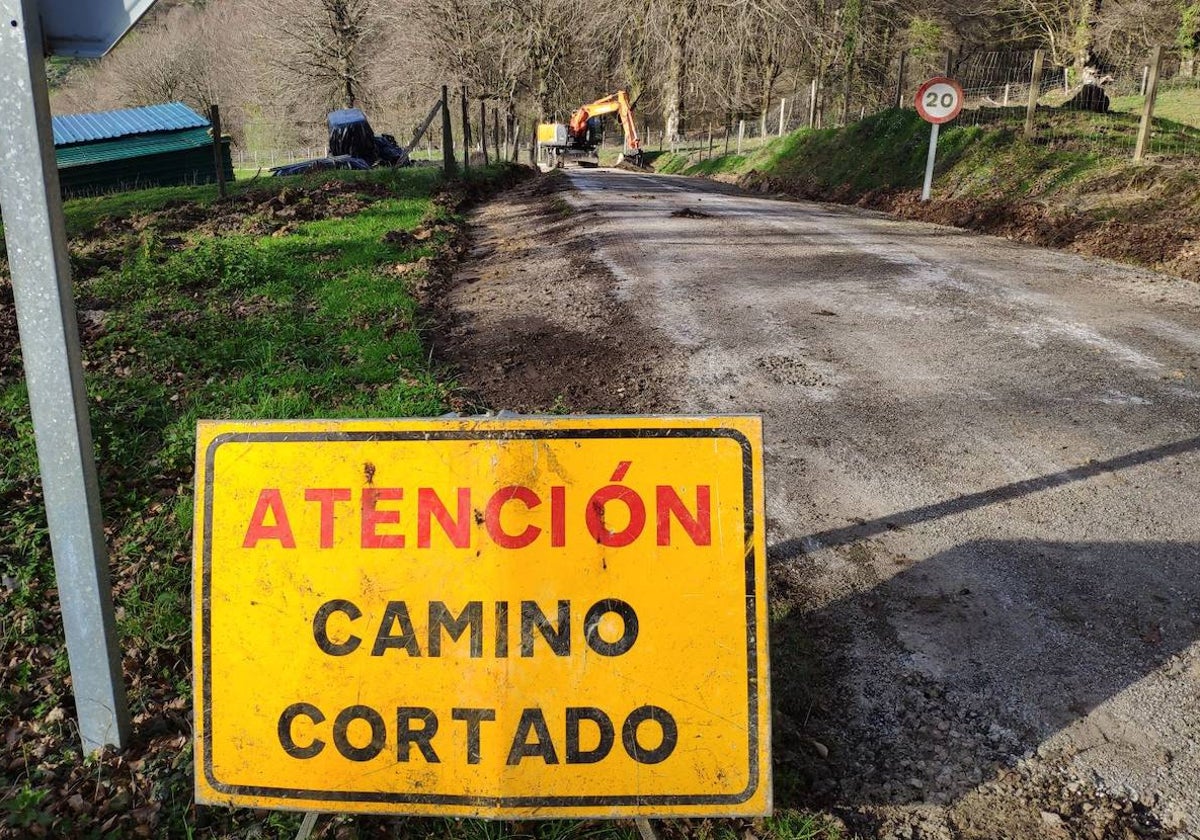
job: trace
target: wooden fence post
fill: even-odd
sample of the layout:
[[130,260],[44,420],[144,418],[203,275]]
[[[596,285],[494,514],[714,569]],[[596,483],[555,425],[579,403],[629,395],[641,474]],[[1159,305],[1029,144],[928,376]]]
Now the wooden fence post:
[[487,145],[487,112],[485,99],[480,98],[480,141],[483,160],[485,166],[489,165],[489,155]]
[[1027,137],[1032,137],[1036,130],[1036,113],[1038,100],[1040,96],[1040,89],[1044,58],[1044,51],[1039,49],[1034,52],[1034,58],[1025,125],[1025,133]]
[[745,120],[740,118],[739,123],[737,146],[737,155],[741,156],[745,129]]
[[493,148],[495,153],[496,163],[503,162],[504,156],[501,150],[500,135],[500,125],[499,121],[498,108],[493,108],[492,117]]
[[895,108],[901,108],[905,107],[904,94],[905,75],[907,56],[907,50],[900,53],[897,79],[895,91]]
[[213,149],[215,172],[219,198],[226,198],[227,192],[222,147],[222,134],[220,113],[218,104],[211,104],[210,109],[210,118],[213,141]]
[[463,164],[464,175],[469,170],[470,164],[469,160],[471,149],[471,134],[469,120],[469,110],[467,88],[464,84],[461,90],[461,101],[463,144],[464,153]]
[[710,122],[708,129],[708,159],[712,160],[714,149],[714,141],[712,127]]
[[442,85],[442,146],[444,175],[448,177],[453,176],[456,166],[455,156],[453,146],[452,123],[448,100],[448,86]]
[[1133,158],[1134,162],[1141,162],[1147,150],[1152,129],[1153,116],[1161,67],[1161,60],[1162,46],[1155,46],[1152,51],[1150,61],[1144,108]]

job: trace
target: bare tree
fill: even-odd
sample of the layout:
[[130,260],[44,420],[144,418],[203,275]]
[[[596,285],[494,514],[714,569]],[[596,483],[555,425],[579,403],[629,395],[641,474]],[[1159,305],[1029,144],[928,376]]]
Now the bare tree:
[[262,31],[273,47],[269,60],[277,70],[280,86],[298,98],[315,98],[325,107],[353,107],[362,103],[369,88],[373,42],[380,36],[380,17],[376,0],[257,0],[256,6],[262,16]]

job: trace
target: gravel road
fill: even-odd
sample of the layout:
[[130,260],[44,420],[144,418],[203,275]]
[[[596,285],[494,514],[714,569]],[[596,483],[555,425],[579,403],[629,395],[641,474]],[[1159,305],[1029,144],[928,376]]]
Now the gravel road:
[[[562,193],[528,192],[485,207],[474,220],[477,249],[450,294],[465,381],[502,407],[547,409],[555,392],[573,410],[762,413],[766,431],[768,541],[772,575],[777,804],[825,808],[865,837],[1200,837],[1200,290],[1194,284],[1117,265],[844,208],[750,196],[713,182],[606,170],[577,170]],[[541,337],[570,335],[563,353],[527,351],[531,310]]]

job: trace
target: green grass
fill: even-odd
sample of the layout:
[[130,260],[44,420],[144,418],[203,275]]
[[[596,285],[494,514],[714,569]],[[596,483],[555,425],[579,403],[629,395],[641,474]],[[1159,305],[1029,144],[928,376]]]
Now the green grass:
[[[173,699],[190,702],[190,556],[195,428],[199,418],[401,417],[438,415],[447,409],[452,387],[429,364],[412,285],[420,270],[398,276],[392,268],[431,255],[452,233],[453,212],[431,199],[442,181],[437,170],[421,168],[266,181],[253,186],[262,193],[244,204],[254,223],[256,202],[288,189],[303,202],[303,189],[338,179],[364,208],[351,216],[295,223],[278,236],[162,226],[178,206],[207,207],[217,199],[213,187],[155,189],[66,202],[65,213],[71,234],[78,309],[102,314],[103,329],[85,334],[85,375],[118,617],[134,716],[158,712]],[[69,713],[56,724],[37,723],[68,699],[67,671],[54,595],[54,577],[26,391],[16,349],[0,362],[0,415],[0,642],[20,660],[0,662],[0,720],[37,725],[25,735],[43,746],[19,768],[0,769],[0,796],[13,805],[0,814],[0,833],[49,820],[51,835],[96,832],[102,820],[52,811],[65,772],[82,772]],[[146,758],[146,782],[177,805],[165,811],[154,836],[191,836],[190,754],[172,752]],[[430,222],[432,235],[418,246],[390,244],[383,236],[392,231],[413,229]],[[500,176],[500,168],[473,177],[486,181]],[[130,226],[112,222],[131,216],[141,221]]]
[[[1191,84],[1168,84],[1161,86],[1155,104],[1155,117],[1178,124],[1200,128],[1200,84],[1195,80],[1189,80]],[[1144,107],[1144,98],[1139,95],[1113,97],[1111,104],[1113,111],[1140,115]]]

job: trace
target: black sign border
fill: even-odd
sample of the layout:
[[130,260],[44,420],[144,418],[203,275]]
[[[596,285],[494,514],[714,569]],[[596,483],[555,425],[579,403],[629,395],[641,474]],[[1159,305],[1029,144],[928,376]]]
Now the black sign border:
[[[503,429],[394,431],[238,432],[218,435],[206,449],[203,521],[202,590],[201,594],[203,681],[202,691],[203,731],[203,769],[207,783],[218,792],[234,796],[256,796],[301,802],[374,803],[492,808],[497,809],[638,806],[668,806],[738,805],[751,799],[759,787],[759,682],[757,648],[757,557],[754,521],[753,449],[748,439],[737,429],[690,427],[614,428]],[[742,792],[731,794],[692,794],[483,797],[450,794],[361,791],[328,791],[227,784],[217,780],[213,771],[211,633],[212,508],[216,451],[223,443],[357,442],[447,440],[619,439],[623,438],[710,438],[735,440],[742,449],[748,680],[748,785]]]

